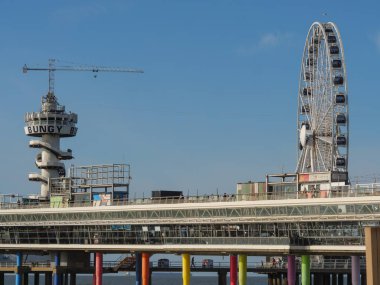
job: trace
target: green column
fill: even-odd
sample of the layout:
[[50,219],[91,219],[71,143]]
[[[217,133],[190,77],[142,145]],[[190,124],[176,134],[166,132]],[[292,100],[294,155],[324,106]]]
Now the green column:
[[247,281],[247,256],[245,255],[239,255],[238,257],[239,277],[239,285],[246,285]]
[[302,285],[310,285],[310,256],[306,255],[302,255],[301,258],[301,273]]

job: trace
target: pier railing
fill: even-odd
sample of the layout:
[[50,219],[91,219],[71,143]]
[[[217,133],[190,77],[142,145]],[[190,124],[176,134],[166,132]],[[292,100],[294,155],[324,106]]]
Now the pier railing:
[[[299,191],[295,192],[281,191],[262,193],[244,194],[240,195],[236,194],[214,194],[191,196],[165,197],[163,198],[146,198],[124,199],[119,200],[115,199],[109,204],[113,206],[134,205],[167,204],[194,203],[209,203],[226,202],[249,201],[276,200],[299,199],[303,199],[322,198],[326,199],[333,198],[358,197],[371,196],[380,196],[380,184],[362,184],[351,187],[347,186],[342,186],[334,188],[328,191],[323,191],[305,192]],[[63,203],[39,201],[38,202],[27,199],[23,202],[22,196],[9,194],[4,195],[0,195],[0,209],[18,209],[51,208],[62,208],[98,206],[98,201],[81,201],[83,202],[70,201]],[[16,197],[12,200],[8,201],[3,197]],[[106,207],[102,205],[101,207]]]

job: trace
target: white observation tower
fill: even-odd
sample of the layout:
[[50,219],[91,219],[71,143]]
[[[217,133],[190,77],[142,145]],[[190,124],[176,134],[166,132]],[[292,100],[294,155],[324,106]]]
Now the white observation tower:
[[28,146],[35,148],[40,148],[41,152],[37,154],[36,161],[36,166],[41,169],[41,173],[33,173],[29,174],[29,180],[41,182],[41,188],[40,199],[44,200],[49,198],[49,187],[48,183],[50,178],[64,177],[66,173],[64,163],[60,162],[62,160],[73,159],[71,148],[63,152],[60,148],[60,139],[63,137],[72,137],[76,135],[77,131],[76,125],[78,117],[76,113],[66,113],[64,106],[59,104],[53,93],[49,91],[47,95],[42,97],[42,104],[40,112],[25,113],[25,134],[29,136],[41,138],[40,140],[31,140]]

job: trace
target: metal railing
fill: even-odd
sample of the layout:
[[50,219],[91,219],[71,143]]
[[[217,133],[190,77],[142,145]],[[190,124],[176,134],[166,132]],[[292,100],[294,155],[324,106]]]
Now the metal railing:
[[[280,192],[249,194],[226,194],[222,195],[214,194],[199,196],[185,196],[156,198],[147,198],[123,199],[119,200],[115,199],[111,201],[110,205],[114,206],[131,205],[169,204],[192,203],[209,203],[247,201],[274,200],[301,199],[324,198],[324,199],[335,198],[355,197],[374,196],[380,196],[380,185],[376,184],[370,184],[371,187],[364,187],[364,185],[359,185],[359,187],[341,187],[324,192],[320,191],[310,192]],[[0,209],[18,209],[41,208],[50,208],[52,204],[48,201],[34,201],[23,203],[22,200],[22,196],[17,195],[17,201],[0,201]],[[93,200],[79,202],[69,201],[57,206],[55,202],[54,207],[70,208],[73,207],[84,207],[95,206],[95,201]]]

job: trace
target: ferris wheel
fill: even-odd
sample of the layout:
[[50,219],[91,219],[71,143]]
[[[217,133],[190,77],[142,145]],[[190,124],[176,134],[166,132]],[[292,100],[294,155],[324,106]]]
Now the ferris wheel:
[[297,173],[333,171],[347,172],[348,168],[349,148],[349,128],[348,95],[346,71],[343,47],[340,34],[335,24],[331,22],[326,23],[314,22],[310,28],[307,36],[303,53],[299,83],[297,120],[298,152]]

